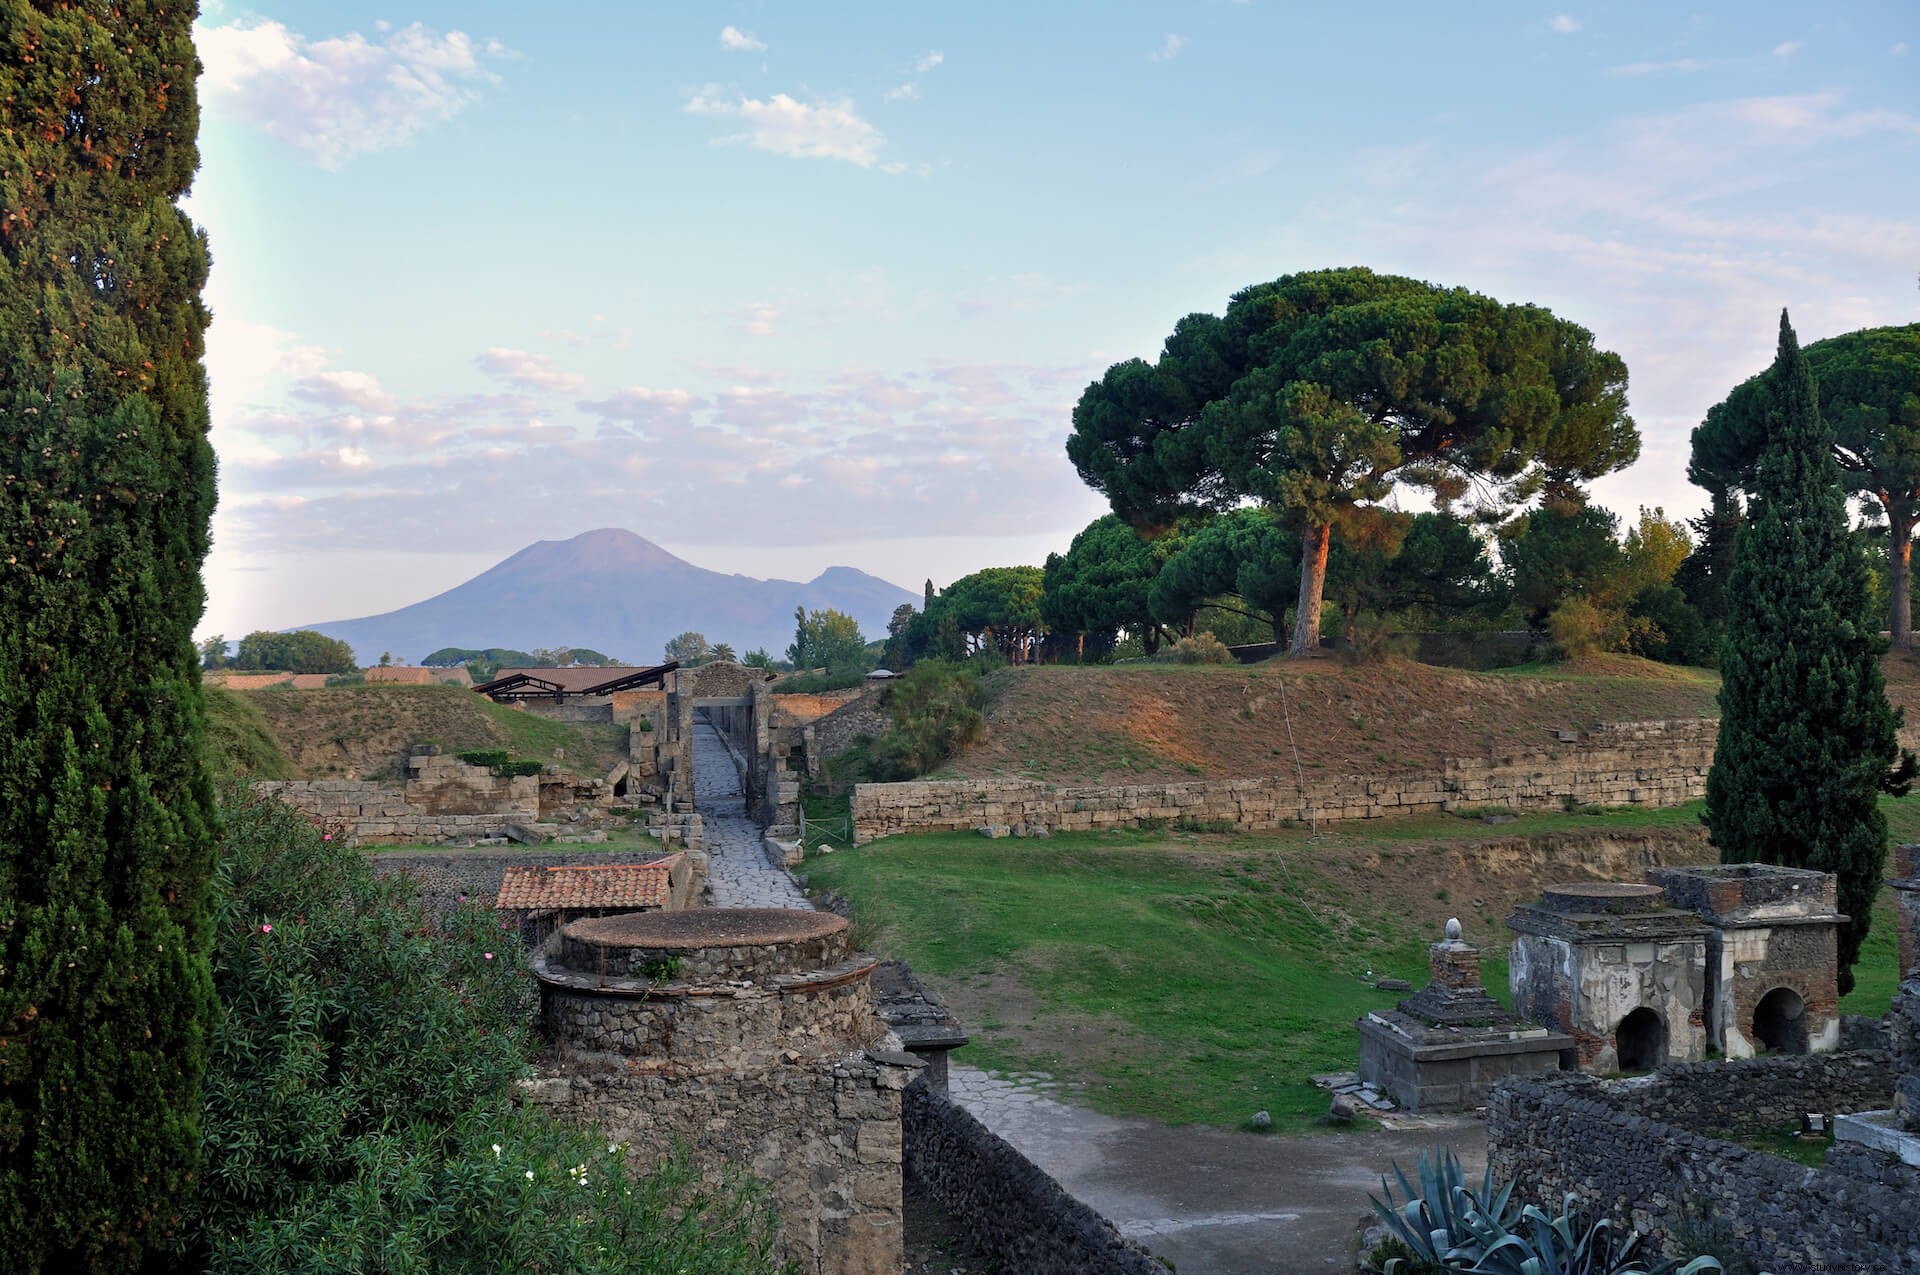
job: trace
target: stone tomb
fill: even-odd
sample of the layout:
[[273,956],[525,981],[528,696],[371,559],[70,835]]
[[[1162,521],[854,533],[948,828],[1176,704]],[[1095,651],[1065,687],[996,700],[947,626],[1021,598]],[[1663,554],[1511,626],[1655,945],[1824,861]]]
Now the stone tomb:
[[682,1142],[703,1172],[716,1179],[728,1167],[766,1180],[781,1218],[780,1251],[808,1275],[857,1275],[899,1271],[902,1262],[901,1093],[923,1064],[910,1054],[889,1051],[885,1028],[873,1011],[870,983],[875,958],[852,950],[845,918],[809,910],[701,908],[583,919],[567,925],[535,967],[552,1054],[525,1089],[530,1102],[634,1144],[633,1164],[648,1164]]
[[1421,1112],[1467,1108],[1483,1105],[1495,1083],[1510,1077],[1560,1069],[1562,1052],[1572,1048],[1572,1039],[1534,1024],[1520,1022],[1492,999],[1481,986],[1479,950],[1462,940],[1459,920],[1448,920],[1443,940],[1430,946],[1431,983],[1392,1011],[1370,1013],[1356,1023],[1361,1039],[1359,1071],[1361,1081],[1390,1096],[1404,1111]]
[[1669,1061],[1700,1061],[1709,1045],[1704,1016],[1707,950],[1711,926],[1694,912],[1669,907],[1668,895],[1659,885],[1600,882],[1549,885],[1539,902],[1518,907],[1505,921],[1515,934],[1510,957],[1510,984],[1515,1014],[1573,1038],[1574,1066],[1585,1072],[1650,1071]]
[[1662,886],[1671,906],[1692,911],[1709,924],[1703,1010],[1709,1046],[1729,1059],[1753,1057],[1762,1052],[1789,1053],[1830,1052],[1839,1047],[1837,956],[1839,913],[1834,875],[1761,863],[1653,869],[1649,879]]

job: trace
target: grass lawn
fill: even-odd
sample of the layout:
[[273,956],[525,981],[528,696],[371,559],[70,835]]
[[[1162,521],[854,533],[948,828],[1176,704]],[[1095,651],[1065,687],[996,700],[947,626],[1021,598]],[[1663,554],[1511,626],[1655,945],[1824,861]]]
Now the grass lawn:
[[[1352,1070],[1358,1058],[1353,1019],[1405,996],[1373,989],[1372,980],[1388,975],[1423,985],[1434,927],[1413,914],[1424,899],[1391,896],[1322,868],[1339,849],[1406,845],[1398,854],[1419,856],[1445,840],[1607,829],[1623,832],[1694,824],[1698,803],[1670,810],[1528,815],[1497,828],[1455,815],[1228,836],[1150,830],[1056,836],[1045,841],[988,840],[970,832],[899,837],[807,859],[808,882],[852,898],[868,945],[907,960],[945,992],[975,1040],[958,1059],[996,1069],[1037,1069],[1084,1086],[1085,1099],[1101,1111],[1234,1126],[1264,1107],[1281,1130],[1307,1128],[1326,1111],[1326,1096],[1307,1079],[1316,1072]],[[1844,1013],[1885,1014],[1896,983],[1892,904],[1884,893]],[[1897,838],[1920,838],[1920,795],[1886,803]],[[1507,1002],[1504,949],[1490,942],[1483,957],[1483,980],[1499,1001]],[[1457,906],[1477,886],[1456,876],[1426,894]],[[837,811],[820,801],[809,818],[831,826]],[[1482,914],[1475,926],[1498,925],[1498,915]]]

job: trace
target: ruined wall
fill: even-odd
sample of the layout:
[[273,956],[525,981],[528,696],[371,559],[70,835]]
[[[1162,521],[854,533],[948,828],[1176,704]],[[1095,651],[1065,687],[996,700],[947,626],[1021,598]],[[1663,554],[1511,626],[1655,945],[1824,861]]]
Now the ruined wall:
[[1228,823],[1249,829],[1427,813],[1463,807],[1492,806],[1526,809],[1556,809],[1568,804],[1672,806],[1703,796],[1718,726],[1709,719],[1604,725],[1556,749],[1484,759],[1450,759],[1439,776],[1333,777],[1301,787],[1292,777],[1106,786],[1065,786],[1013,780],[975,780],[856,785],[852,803],[855,840],[861,842],[899,833],[1021,825],[1066,831],[1133,826],[1156,819]]
[[612,1139],[632,1142],[629,1164],[645,1167],[682,1142],[707,1178],[717,1181],[724,1169],[748,1173],[767,1183],[781,1220],[780,1248],[807,1275],[878,1275],[899,1270],[902,1240],[901,1091],[916,1069],[857,1054],[824,1066],[779,1066],[744,1077],[728,1074],[667,1076],[640,1072],[551,1074],[523,1085],[523,1100],[560,1118],[600,1128]]
[[903,1113],[906,1173],[927,1189],[968,1232],[976,1246],[997,1259],[1000,1268],[1028,1275],[1167,1275],[1167,1269],[1145,1248],[1119,1234],[1110,1221],[1067,1193],[1056,1181],[958,1105],[918,1081],[906,1090]]
[[[418,880],[423,898],[437,907],[453,907],[462,897],[491,905],[498,896],[507,866],[552,867],[591,864],[613,865],[651,862],[666,856],[667,852],[594,850],[584,846],[550,850],[519,846],[509,849],[479,849],[421,853],[376,852],[370,857],[375,871],[382,876],[405,872]],[[690,858],[670,879],[676,907],[686,906],[698,885]]]
[[1554,1205],[1569,1190],[1596,1212],[1663,1239],[1688,1210],[1695,1220],[1725,1228],[1761,1269],[1894,1271],[1920,1268],[1920,1216],[1907,1175],[1880,1157],[1838,1152],[1821,1172],[1711,1136],[1794,1128],[1801,1113],[1867,1110],[1887,1105],[1892,1075],[1887,1055],[1834,1054],[1680,1066],[1637,1080],[1602,1082],[1572,1072],[1500,1086],[1488,1108],[1489,1154],[1494,1176],[1517,1181],[1535,1202]]
[[284,800],[310,819],[343,829],[352,844],[393,844],[496,835],[509,824],[531,824],[539,818],[539,776],[494,777],[487,769],[468,766],[452,757],[414,758],[409,763],[411,778],[404,784],[360,780],[262,781],[252,784],[254,791]]
[[873,686],[863,685],[818,693],[774,693],[773,698],[774,709],[773,720],[777,725],[804,725],[834,712],[868,695],[877,693]]
[[805,763],[809,775],[817,775],[822,765],[854,745],[861,736],[879,738],[892,724],[882,706],[884,688],[867,688],[863,694],[840,705],[834,711],[808,724],[802,732]]

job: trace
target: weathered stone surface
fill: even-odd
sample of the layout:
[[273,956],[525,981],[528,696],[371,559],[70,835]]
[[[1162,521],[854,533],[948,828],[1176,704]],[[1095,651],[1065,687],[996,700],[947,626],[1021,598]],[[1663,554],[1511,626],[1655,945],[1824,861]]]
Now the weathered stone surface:
[[1920,1175],[1882,1155],[1836,1143],[1822,1172],[1720,1138],[1794,1128],[1806,1112],[1846,1113],[1884,1108],[1890,1099],[1893,1066],[1884,1052],[1757,1058],[1725,1063],[1677,1064],[1648,1077],[1604,1082],[1572,1072],[1511,1082],[1497,1088],[1488,1113],[1489,1160],[1496,1177],[1516,1180],[1533,1201],[1553,1206],[1565,1192],[1577,1192],[1591,1209],[1663,1240],[1686,1217],[1724,1229],[1760,1270],[1920,1270]]
[[1301,786],[1294,777],[1095,786],[1055,785],[1023,780],[967,780],[855,785],[852,808],[856,842],[908,832],[952,831],[1021,825],[1067,831],[1128,827],[1154,820],[1186,819],[1258,830],[1298,823],[1377,818],[1479,806],[1556,810],[1568,804],[1671,806],[1703,796],[1718,725],[1711,720],[1687,719],[1602,726],[1556,751],[1449,760],[1440,776],[1332,776]]

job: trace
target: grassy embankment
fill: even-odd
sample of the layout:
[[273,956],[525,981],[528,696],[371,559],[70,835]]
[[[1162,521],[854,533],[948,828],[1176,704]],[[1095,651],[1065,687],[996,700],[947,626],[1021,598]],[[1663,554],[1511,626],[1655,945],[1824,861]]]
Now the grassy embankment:
[[[1697,829],[1698,804],[1669,810],[1530,815],[1498,829],[1450,816],[1250,836],[1154,832],[1061,835],[1044,841],[987,840],[969,833],[894,838],[808,860],[809,883],[848,895],[880,950],[906,959],[944,993],[975,1039],[957,1058],[995,1069],[1038,1070],[1080,1085],[1098,1110],[1234,1126],[1264,1107],[1282,1130],[1307,1128],[1327,1107],[1309,1075],[1355,1066],[1354,1019],[1404,996],[1372,988],[1382,975],[1426,982],[1428,948],[1446,914],[1462,914],[1470,937],[1487,946],[1483,980],[1505,1002],[1504,910],[1545,883],[1514,875],[1475,877],[1473,842],[1572,837],[1626,839],[1663,830],[1677,840]],[[1895,985],[1891,905],[1883,899],[1845,1013],[1883,1014]],[[1920,836],[1920,796],[1887,803],[1897,840]]]

